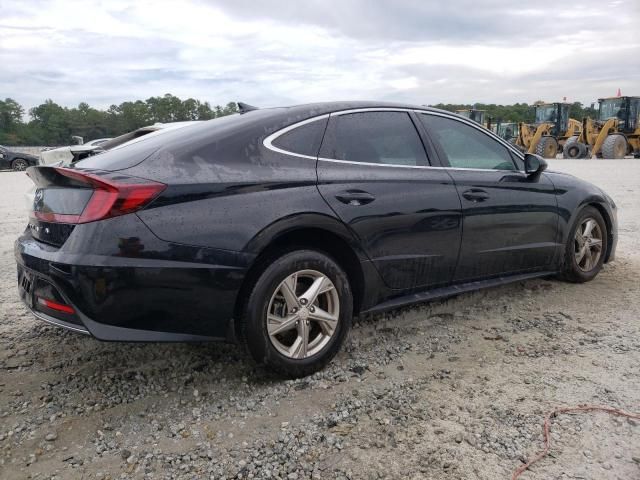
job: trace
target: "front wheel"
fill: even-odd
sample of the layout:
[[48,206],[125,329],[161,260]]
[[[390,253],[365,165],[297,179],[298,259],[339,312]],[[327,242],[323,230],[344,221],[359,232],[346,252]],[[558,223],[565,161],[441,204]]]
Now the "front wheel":
[[321,252],[312,250],[296,250],[282,255],[264,264],[264,269],[258,277],[246,302],[241,320],[241,336],[253,358],[259,363],[289,377],[299,377],[308,375],[322,368],[336,355],[350,330],[353,308],[352,296],[347,276],[342,269],[332,258]]
[[12,163],[12,169],[15,171],[24,171],[29,166],[27,161],[23,159],[20,158],[15,160]]
[[573,227],[567,244],[565,254],[563,278],[571,282],[582,283],[592,280],[599,273],[602,268],[607,250],[607,229],[605,221],[599,211],[593,207],[586,207],[579,214]]

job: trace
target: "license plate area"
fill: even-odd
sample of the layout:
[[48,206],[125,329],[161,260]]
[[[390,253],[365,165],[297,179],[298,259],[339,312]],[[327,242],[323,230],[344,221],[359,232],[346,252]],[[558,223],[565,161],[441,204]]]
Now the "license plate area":
[[34,276],[27,271],[23,268],[19,266],[18,269],[18,278],[19,294],[22,300],[31,308],[33,308],[33,288]]

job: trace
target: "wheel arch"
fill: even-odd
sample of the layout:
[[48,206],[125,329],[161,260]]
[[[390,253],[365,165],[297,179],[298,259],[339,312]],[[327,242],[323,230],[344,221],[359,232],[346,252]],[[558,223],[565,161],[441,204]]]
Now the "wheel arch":
[[306,248],[315,250],[325,253],[335,259],[338,264],[343,268],[348,277],[353,296],[354,315],[358,315],[362,308],[365,297],[365,273],[361,263],[367,261],[366,255],[359,249],[351,232],[339,221],[329,216],[320,214],[304,214],[282,219],[264,229],[247,244],[245,251],[256,255],[248,268],[236,301],[234,316],[237,327],[248,294],[260,274],[271,259],[287,251]]

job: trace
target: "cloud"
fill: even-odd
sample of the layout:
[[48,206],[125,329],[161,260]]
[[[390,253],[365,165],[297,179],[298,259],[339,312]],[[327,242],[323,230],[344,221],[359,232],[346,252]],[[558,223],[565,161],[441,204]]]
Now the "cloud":
[[85,101],[98,107],[167,93],[209,101],[215,105],[237,100],[263,106],[341,99],[377,99],[416,103],[463,102],[511,103],[544,99],[552,101],[566,97],[587,103],[620,89],[627,94],[639,94],[640,64],[632,60],[640,54],[640,5],[636,0],[584,1],[577,7],[559,8],[557,2],[517,3],[504,0],[429,2],[421,0],[310,0],[303,2],[280,0],[255,2],[250,0],[173,2],[166,0],[143,1],[125,0],[56,0],[17,2],[0,6],[0,91],[30,108],[48,98],[69,106]]

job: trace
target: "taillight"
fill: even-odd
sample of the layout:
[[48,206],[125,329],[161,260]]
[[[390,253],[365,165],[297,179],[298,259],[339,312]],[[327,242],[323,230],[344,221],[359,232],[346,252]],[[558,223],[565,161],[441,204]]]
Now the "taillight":
[[87,185],[93,190],[90,197],[80,214],[76,214],[34,211],[33,215],[38,219],[45,222],[60,223],[82,224],[135,212],[151,202],[155,198],[166,188],[165,184],[144,179],[119,175],[111,178],[87,172],[65,168],[55,168],[57,173],[78,183]]
[[38,303],[42,306],[46,307],[53,310],[68,314],[74,314],[75,312],[73,308],[65,304],[54,301],[49,299],[43,298],[38,298]]

